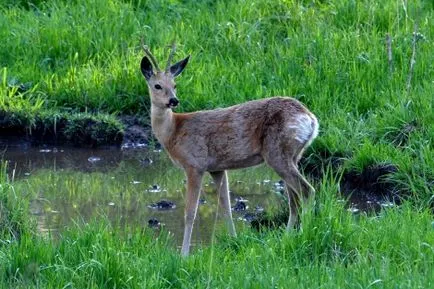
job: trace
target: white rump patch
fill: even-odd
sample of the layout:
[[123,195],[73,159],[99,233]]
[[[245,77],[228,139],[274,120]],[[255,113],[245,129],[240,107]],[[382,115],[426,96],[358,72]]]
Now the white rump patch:
[[310,142],[311,141],[317,136],[318,132],[318,124],[316,119],[306,114],[302,113],[303,114],[299,114],[294,118],[292,123],[290,123],[288,127],[294,130],[295,132],[295,139],[298,141],[302,143]]

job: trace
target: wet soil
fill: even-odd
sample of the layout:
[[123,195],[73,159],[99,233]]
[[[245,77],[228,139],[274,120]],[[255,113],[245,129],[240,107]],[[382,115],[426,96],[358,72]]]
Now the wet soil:
[[154,141],[148,121],[144,118],[133,116],[122,116],[118,117],[119,125],[96,119],[90,116],[77,117],[69,119],[64,116],[61,116],[55,119],[48,118],[36,118],[35,123],[31,125],[25,120],[15,119],[16,117],[0,111],[0,146],[8,144],[15,145],[18,139],[20,145],[33,146],[54,145],[58,146],[67,145],[78,147],[89,147],[94,148],[112,146],[130,148],[140,148],[145,146]]
[[400,204],[404,194],[397,184],[389,177],[398,171],[398,167],[389,163],[382,163],[368,166],[361,172],[351,170],[344,173],[341,180],[340,186],[342,197],[349,196],[349,201],[351,205],[350,209],[354,212],[363,211],[377,211],[383,207],[398,205]]
[[[399,205],[406,194],[400,187],[391,177],[395,173],[399,170],[396,165],[389,163],[371,164],[361,171],[351,170],[345,170],[339,184],[340,189],[339,196],[346,205],[349,212],[356,214],[363,212],[370,214],[374,214],[378,212],[383,208]],[[302,159],[300,165],[305,173],[311,177],[315,182],[321,180],[327,169],[330,168],[335,171],[343,165],[344,160],[351,156],[347,153],[333,153],[327,150],[323,150],[309,159]],[[287,206],[283,204],[278,214],[271,217],[265,214],[252,219],[251,226],[259,230],[265,228],[274,228],[286,225],[289,215]],[[281,180],[275,184],[275,187],[283,193],[284,192],[283,181]]]
[[[403,195],[403,192],[399,190],[398,185],[390,177],[399,170],[397,166],[391,163],[374,163],[367,166],[361,171],[350,169],[345,170],[340,180],[340,189],[341,197],[349,200],[350,205],[352,204],[362,211],[378,210],[382,207],[381,203],[388,202],[400,203],[400,199]],[[332,152],[327,149],[320,149],[308,158],[303,158],[300,163],[300,166],[306,175],[310,176],[314,181],[318,181],[322,179],[327,170],[334,172],[338,171],[343,165],[345,160],[351,158],[351,154],[347,152]]]
[[176,208],[176,204],[174,202],[167,200],[161,200],[155,203],[151,203],[153,204],[148,205],[148,209],[149,208],[157,210],[169,210],[174,209]]
[[347,152],[333,152],[326,148],[321,148],[312,153],[308,158],[304,157],[300,160],[300,164],[299,165],[303,172],[308,175],[313,179],[317,181],[321,179],[329,168],[333,171],[337,171],[337,169],[343,165],[344,161],[351,157],[351,153]]
[[155,143],[156,141],[152,134],[151,127],[147,123],[145,119],[134,116],[122,116],[118,119],[120,119],[124,126],[124,130],[123,137],[121,144],[121,149],[129,149],[142,148],[147,146],[151,143]]

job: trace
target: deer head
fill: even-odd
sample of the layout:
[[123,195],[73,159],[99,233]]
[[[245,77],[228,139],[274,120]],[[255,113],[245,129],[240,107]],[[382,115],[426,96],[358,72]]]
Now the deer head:
[[161,71],[155,58],[146,46],[143,46],[146,56],[143,57],[141,61],[141,71],[147,82],[151,98],[152,105],[154,105],[159,108],[163,109],[175,107],[180,103],[176,96],[176,90],[175,77],[179,75],[184,69],[188,62],[190,56],[188,56],[184,59],[172,65],[170,64],[175,53],[175,44],[173,44],[167,63],[165,70]]

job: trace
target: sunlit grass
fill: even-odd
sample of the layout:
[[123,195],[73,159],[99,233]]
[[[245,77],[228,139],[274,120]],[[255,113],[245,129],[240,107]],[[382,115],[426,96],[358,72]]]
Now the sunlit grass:
[[[0,66],[3,78],[0,93],[0,111],[6,115],[6,127],[11,120],[30,129],[36,124],[52,125],[59,113],[81,112],[147,115],[149,110],[147,89],[138,67],[142,54],[139,41],[142,36],[159,60],[164,63],[168,53],[167,44],[176,38],[178,45],[178,58],[191,54],[191,61],[182,76],[178,78],[178,95],[181,101],[180,111],[190,111],[228,106],[249,100],[277,95],[292,95],[305,103],[319,117],[321,130],[320,138],[313,144],[313,150],[325,147],[331,151],[352,152],[349,166],[361,167],[370,162],[393,161],[408,174],[412,171],[406,164],[418,162],[417,152],[427,147],[431,155],[434,132],[432,69],[433,10],[428,1],[387,1],[381,4],[364,1],[217,1],[173,1],[169,4],[163,1],[38,1],[31,5],[21,2],[5,2],[0,10],[0,36],[3,40],[0,45]],[[420,34],[416,49],[416,59],[410,89],[407,89],[415,23]],[[386,33],[392,37],[393,71],[390,72],[385,44]],[[433,172],[425,162],[415,172],[432,180]],[[110,119],[109,128],[121,131],[122,125]],[[21,94],[16,91],[20,88],[28,89]],[[38,123],[35,115],[44,115]],[[76,118],[87,118],[81,114]]]
[[[203,288],[205,283],[211,288],[229,287],[234,288],[267,288],[272,287],[285,288],[289,287],[306,288],[354,288],[376,286],[387,288],[403,287],[416,288],[426,288],[433,282],[434,254],[434,231],[431,212],[425,209],[417,210],[407,202],[398,207],[383,210],[379,215],[369,216],[365,214],[354,216],[337,200],[336,193],[338,188],[335,176],[329,173],[321,180],[316,209],[303,214],[302,230],[286,233],[282,230],[267,230],[259,233],[247,228],[243,229],[236,239],[220,234],[214,244],[194,249],[191,257],[183,260],[167,231],[158,232],[138,226],[117,226],[101,215],[87,223],[72,224],[62,234],[61,238],[45,238],[26,230],[15,240],[7,240],[0,245],[0,277],[4,287],[34,287],[57,288],[67,286],[81,288],[85,287],[134,288]],[[90,192],[100,185],[97,177],[92,181],[83,181]],[[2,191],[2,200],[13,197],[10,192]],[[2,188],[6,185],[13,186],[2,180]]]
[[[107,203],[144,202],[140,193],[155,182],[182,197],[184,175],[167,162],[146,173],[139,167],[136,173],[113,179],[110,173],[86,173],[71,171],[56,173],[42,171],[14,183],[7,180],[3,171],[0,187],[1,206],[0,279],[3,287],[76,288],[120,287],[141,288],[317,288],[429,288],[433,284],[434,232],[432,221],[434,166],[433,62],[432,43],[434,38],[433,7],[430,1],[289,1],[114,1],[5,1],[0,3],[0,128],[23,128],[29,131],[40,125],[50,130],[60,118],[69,124],[69,136],[73,138],[83,129],[82,120],[107,124],[107,130],[115,134],[123,129],[115,115],[120,114],[148,115],[149,103],[146,86],[138,68],[143,53],[139,45],[141,36],[162,63],[167,57],[167,45],[177,38],[179,58],[192,54],[191,62],[177,81],[182,112],[216,108],[274,95],[292,95],[305,103],[319,118],[321,133],[306,155],[320,156],[324,151],[344,155],[342,170],[361,170],[374,163],[393,163],[399,170],[390,177],[408,198],[401,206],[384,210],[377,216],[353,216],[336,200],[338,172],[328,173],[315,185],[318,191],[316,210],[304,216],[303,230],[286,234],[279,230],[256,233],[246,227],[236,240],[221,234],[215,245],[196,248],[193,256],[185,260],[180,258],[173,238],[163,233],[156,238],[153,232],[140,229],[146,226],[146,219],[137,226],[118,226],[104,210],[88,219],[90,224],[72,225],[55,241],[33,234],[27,215],[27,202],[42,193],[55,197],[60,190],[69,202],[84,202],[92,197],[99,198],[107,210]],[[248,190],[252,183],[236,184],[237,179],[252,180],[276,178],[271,171],[260,168],[230,174],[233,190]],[[410,71],[415,23],[421,39],[417,42],[414,72]],[[385,44],[386,33],[392,37],[393,71],[389,67]],[[140,186],[131,185],[132,180],[143,181]],[[412,72],[411,86],[407,88],[407,80]]]

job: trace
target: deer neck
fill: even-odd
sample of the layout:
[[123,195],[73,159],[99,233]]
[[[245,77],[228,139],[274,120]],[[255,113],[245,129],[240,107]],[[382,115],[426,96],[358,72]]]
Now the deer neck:
[[175,127],[174,120],[174,114],[170,108],[160,108],[152,104],[151,109],[151,123],[153,132],[156,137],[161,144],[165,145],[168,141],[173,133]]

